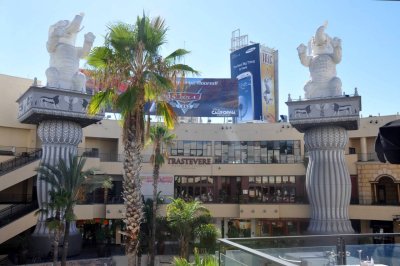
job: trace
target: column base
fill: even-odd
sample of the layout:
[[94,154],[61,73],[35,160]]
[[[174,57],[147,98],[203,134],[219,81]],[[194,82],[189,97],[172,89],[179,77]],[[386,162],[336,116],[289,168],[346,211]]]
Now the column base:
[[349,220],[337,220],[331,219],[333,220],[310,220],[310,223],[307,230],[307,234],[311,235],[338,234],[354,234],[355,232]]
[[[52,234],[47,235],[41,234],[33,233],[30,238],[29,252],[32,256],[49,257],[49,255],[53,253],[53,239]],[[82,247],[82,237],[79,231],[71,232],[69,236],[68,257],[73,256],[79,255],[81,251]],[[62,238],[59,244],[59,255],[61,258],[62,252]]]

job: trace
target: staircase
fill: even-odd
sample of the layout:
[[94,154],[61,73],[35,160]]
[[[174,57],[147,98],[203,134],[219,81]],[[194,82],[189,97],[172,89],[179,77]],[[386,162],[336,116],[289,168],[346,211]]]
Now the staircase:
[[[36,224],[37,220],[35,213],[38,208],[38,203],[36,201],[26,204],[14,204],[0,210],[0,244],[32,227]],[[16,157],[0,163],[0,192],[31,177],[36,175],[35,169],[38,165],[42,155],[42,149],[36,149],[32,151],[19,153]]]
[[42,155],[42,149],[38,149],[31,152],[24,152],[20,154],[14,158],[0,163],[0,192],[31,177],[36,175],[35,169],[39,164],[40,159]]
[[16,169],[28,164],[32,162],[40,159],[42,155],[42,149],[38,149],[28,152],[23,152],[16,156],[16,157],[6,161],[0,163],[0,176],[1,176],[10,172]]
[[15,204],[1,210],[0,213],[0,244],[4,242],[18,234],[23,232],[36,224],[37,220],[35,213],[38,208],[38,204],[36,200],[35,202],[30,203],[26,204]]

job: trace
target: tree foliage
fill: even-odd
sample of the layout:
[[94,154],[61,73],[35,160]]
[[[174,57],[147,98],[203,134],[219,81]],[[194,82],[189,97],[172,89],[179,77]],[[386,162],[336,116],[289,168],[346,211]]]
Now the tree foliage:
[[124,155],[124,169],[123,196],[127,211],[124,221],[127,230],[124,234],[130,239],[126,244],[126,251],[129,256],[129,264],[133,264],[133,255],[137,252],[139,237],[140,225],[143,219],[143,205],[140,192],[140,172],[142,160],[141,153],[145,140],[146,125],[145,120],[145,104],[153,102],[156,107],[156,113],[163,117],[164,122],[168,128],[172,128],[176,119],[176,114],[166,100],[167,93],[175,88],[176,77],[183,77],[188,73],[197,73],[194,69],[184,64],[180,64],[178,60],[190,52],[183,49],[178,49],[165,57],[161,56],[160,51],[162,47],[166,42],[166,35],[167,29],[163,19],[159,17],[152,19],[143,14],[143,17],[137,17],[135,25],[120,22],[109,25],[104,45],[93,49],[87,61],[91,68],[93,75],[101,90],[93,96],[88,107],[89,114],[98,113],[101,108],[111,107],[115,111],[121,113],[123,129]]

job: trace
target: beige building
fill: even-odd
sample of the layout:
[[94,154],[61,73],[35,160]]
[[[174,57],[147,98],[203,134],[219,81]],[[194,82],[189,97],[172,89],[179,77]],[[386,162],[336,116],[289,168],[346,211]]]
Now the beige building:
[[[163,197],[168,201],[168,196],[200,199],[211,212],[224,236],[262,236],[300,234],[306,230],[309,217],[309,208],[305,186],[305,174],[307,161],[305,156],[303,136],[288,123],[268,124],[264,123],[228,124],[181,123],[175,130],[177,137],[174,143],[169,149],[170,156],[167,163],[161,168],[160,190]],[[41,144],[36,134],[36,126],[19,123],[17,119],[18,107],[16,100],[34,81],[0,74],[0,195],[0,248],[10,239],[34,226],[36,222],[34,212],[37,208],[36,199],[36,171],[41,154]],[[400,166],[380,163],[375,156],[374,143],[379,127],[400,117],[386,116],[361,118],[359,130],[349,132],[349,140],[345,155],[352,182],[352,194],[349,212],[355,231],[365,233],[378,231],[391,232],[400,232],[400,228],[397,221],[400,217]],[[75,210],[79,225],[82,229],[85,237],[92,223],[115,223],[124,216],[124,207],[120,197],[122,174],[122,153],[121,126],[111,113],[101,122],[84,128],[82,141],[79,145],[79,153],[88,156],[87,167],[97,167],[98,173],[111,175],[114,185],[105,200],[102,189],[83,195]],[[152,150],[149,146],[144,154],[142,191],[145,197],[151,195],[151,180],[152,166],[148,160]],[[120,243],[120,236],[115,234],[115,243]],[[165,204],[159,214],[165,215]]]

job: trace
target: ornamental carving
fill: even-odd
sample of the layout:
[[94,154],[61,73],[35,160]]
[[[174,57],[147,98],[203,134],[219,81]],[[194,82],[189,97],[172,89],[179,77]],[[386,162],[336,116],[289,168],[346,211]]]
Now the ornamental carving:
[[74,122],[62,120],[48,120],[43,122],[39,124],[37,132],[39,137],[44,144],[61,144],[78,145],[82,138],[82,129],[80,125]]
[[348,136],[347,132],[343,127],[335,126],[317,126],[311,128],[307,130],[305,136],[304,134],[305,146],[308,151],[316,150],[331,149],[344,149],[346,145],[348,140]]

